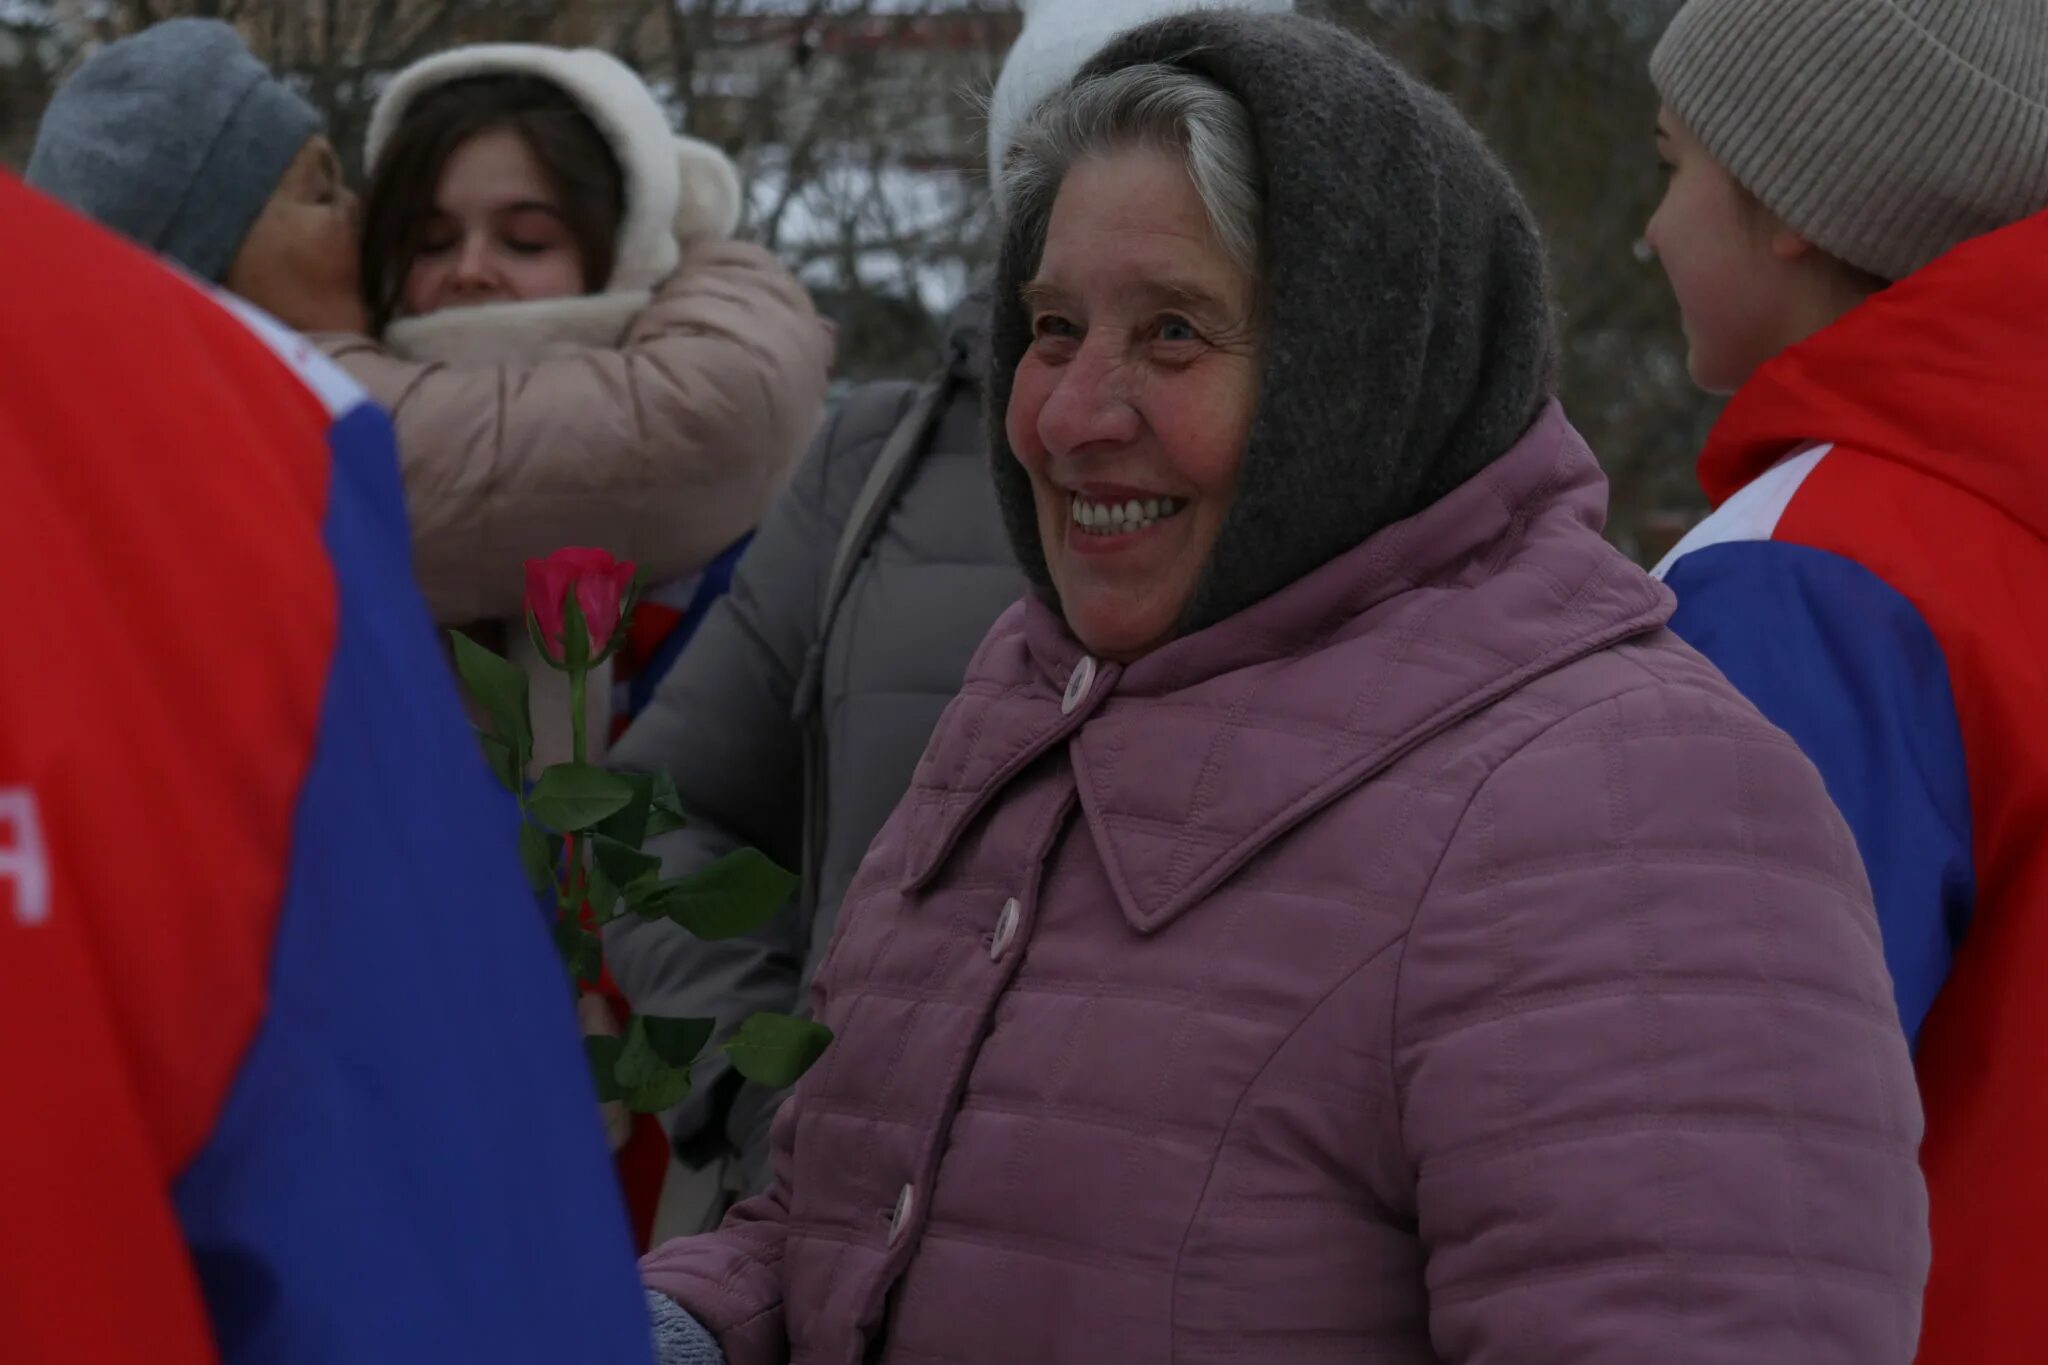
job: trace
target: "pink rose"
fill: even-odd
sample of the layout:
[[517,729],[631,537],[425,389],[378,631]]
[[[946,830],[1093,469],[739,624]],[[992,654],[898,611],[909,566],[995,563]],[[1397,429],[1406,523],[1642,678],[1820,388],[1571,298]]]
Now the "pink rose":
[[607,653],[619,631],[624,605],[630,593],[637,567],[630,561],[617,561],[609,553],[595,548],[563,548],[543,559],[526,561],[525,609],[536,623],[548,661],[560,666],[567,664],[568,650],[564,639],[566,602],[572,590],[588,631],[587,660],[596,661]]

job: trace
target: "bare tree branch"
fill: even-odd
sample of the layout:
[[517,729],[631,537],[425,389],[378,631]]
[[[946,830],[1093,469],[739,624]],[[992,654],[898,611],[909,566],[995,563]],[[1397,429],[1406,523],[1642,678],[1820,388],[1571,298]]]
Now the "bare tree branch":
[[[970,90],[988,85],[1019,22],[1012,0],[923,0],[899,11],[869,0],[125,0],[113,0],[100,28],[75,15],[38,41],[36,70],[0,74],[1,154],[19,159],[47,85],[84,44],[178,14],[214,13],[239,24],[265,59],[302,81],[326,114],[352,172],[378,79],[451,44],[513,37],[605,47],[652,78],[683,130],[726,147],[742,170],[752,233],[780,252],[839,321],[847,374],[916,373],[928,365],[934,314],[993,253],[992,218],[980,178],[986,129]],[[1656,101],[1646,75],[1647,53],[1678,0],[1331,0],[1338,21],[1366,34],[1422,79],[1446,91],[1486,135],[1519,179],[1548,236],[1562,315],[1561,390],[1612,476],[1614,539],[1642,555],[1698,508],[1691,458],[1714,407],[1691,389],[1673,305],[1659,270],[1632,252],[1659,191],[1648,141]]]

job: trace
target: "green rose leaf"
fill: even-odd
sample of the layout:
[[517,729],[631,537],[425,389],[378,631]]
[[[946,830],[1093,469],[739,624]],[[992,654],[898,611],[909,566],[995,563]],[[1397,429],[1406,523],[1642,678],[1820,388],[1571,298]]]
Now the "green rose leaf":
[[522,766],[515,750],[494,734],[482,733],[480,737],[488,763],[493,775],[505,789],[516,797],[522,792]]
[[627,1091],[625,1096],[626,1104],[632,1112],[642,1114],[658,1114],[667,1111],[687,1098],[692,1088],[691,1068],[662,1066],[642,1084]]
[[594,649],[601,644],[601,649],[590,665],[595,667],[611,659],[623,649],[628,641],[634,613],[644,597],[649,581],[645,571],[636,568],[622,595],[618,617],[611,638],[604,642],[593,642]]
[[494,734],[516,757],[515,772],[522,773],[532,754],[532,736],[529,718],[528,680],[523,670],[477,643],[461,631],[449,631],[455,664],[468,694],[489,720]]
[[585,903],[589,908],[593,925],[600,928],[614,919],[618,918],[621,893],[606,875],[601,865],[589,869],[585,889]]
[[636,1016],[628,1026],[623,1049],[617,1063],[616,1078],[620,1086],[629,1092],[645,1084],[666,1066],[651,1043],[643,1020]]
[[620,773],[616,775],[633,789],[633,796],[627,805],[595,826],[595,832],[634,849],[640,848],[647,838],[652,812],[653,778],[644,774]]
[[528,813],[546,828],[562,834],[587,830],[626,807],[635,794],[631,785],[615,774],[590,764],[566,763],[551,766],[540,775],[527,799]]
[[572,583],[563,596],[564,626],[563,630],[564,662],[568,671],[573,673],[587,671],[592,665],[590,638],[587,623]]
[[624,1039],[614,1036],[591,1036],[583,1038],[586,1054],[601,1103],[624,1099],[624,1091],[616,1079],[616,1072],[625,1043]]
[[521,858],[530,882],[537,893],[552,894],[558,890],[558,878],[561,859],[561,840],[552,837],[529,821],[522,820],[519,833]]
[[697,874],[656,883],[631,904],[635,912],[645,917],[671,919],[702,939],[715,941],[739,936],[764,926],[784,906],[799,880],[755,849],[747,848],[731,853]]
[[647,1113],[664,1111],[678,1103],[689,1094],[692,1063],[716,1027],[713,1020],[662,1019],[636,1015],[629,1025],[613,1074],[631,1109]]
[[814,1021],[769,1013],[758,1013],[750,1017],[726,1045],[726,1051],[742,1077],[761,1085],[780,1090],[795,1083],[824,1052],[833,1038],[829,1030]]
[[529,609],[527,613],[527,627],[530,641],[537,655],[551,667],[560,670],[561,666],[554,661],[554,656],[540,628],[538,620],[534,613]]
[[652,783],[650,819],[644,835],[649,838],[686,827],[687,821],[681,806],[679,794],[672,776],[665,770],[654,776]]
[[636,887],[657,880],[662,866],[659,858],[600,833],[593,838],[593,850],[598,867],[613,885],[623,890],[630,899]]
[[554,931],[557,948],[572,976],[580,983],[587,985],[595,984],[602,972],[603,964],[601,947],[597,939],[580,925],[573,915],[564,915],[557,920]]
[[673,1018],[639,1015],[634,1020],[636,1026],[642,1028],[652,1048],[662,1061],[670,1065],[686,1067],[695,1062],[716,1031],[716,1020],[709,1018]]

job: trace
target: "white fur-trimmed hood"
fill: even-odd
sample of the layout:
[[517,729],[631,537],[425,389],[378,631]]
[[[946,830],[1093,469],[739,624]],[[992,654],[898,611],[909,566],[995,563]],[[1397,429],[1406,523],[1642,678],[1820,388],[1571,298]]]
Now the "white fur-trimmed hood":
[[380,95],[371,118],[366,147],[367,164],[373,167],[409,107],[426,92],[455,80],[484,75],[531,75],[556,84],[582,107],[611,146],[624,172],[626,210],[619,234],[616,267],[603,292],[626,294],[649,290],[677,268],[682,242],[730,236],[738,224],[741,206],[739,178],[729,158],[708,143],[675,135],[661,106],[642,79],[614,57],[597,49],[572,49],[530,44],[482,44],[453,49],[413,64],[393,78]]
[[647,308],[652,296],[648,290],[619,290],[591,296],[519,302],[503,302],[447,309],[423,316],[394,320],[381,340],[393,353],[408,359],[459,365],[523,364],[583,349],[618,348],[635,319]]

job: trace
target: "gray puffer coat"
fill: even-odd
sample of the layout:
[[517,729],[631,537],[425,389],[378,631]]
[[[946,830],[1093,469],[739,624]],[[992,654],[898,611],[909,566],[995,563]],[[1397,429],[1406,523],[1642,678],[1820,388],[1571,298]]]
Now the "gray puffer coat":
[[[828,943],[842,897],[872,839],[902,796],[941,712],[960,687],[967,663],[993,622],[1023,591],[994,498],[982,412],[988,297],[976,294],[955,311],[945,348],[946,400],[891,510],[871,539],[832,621],[813,722],[823,726],[822,792],[806,792],[804,722],[795,716],[806,658],[816,643],[833,556],[868,474],[917,393],[911,384],[872,384],[857,390],[829,422],[762,523],[727,595],[609,759],[618,768],[672,773],[693,824],[652,844],[670,877],[698,870],[735,848],[752,844],[786,867],[802,868],[806,802],[822,798],[806,891],[763,932],[731,942],[701,943],[670,924],[620,920],[607,929],[606,950],[612,972],[636,1010],[665,1016],[718,1017],[728,1029],[758,1010],[802,1012],[812,971]],[[748,1191],[766,1184],[769,1122],[779,1099],[710,1064],[698,1069],[696,1093],[672,1118],[676,1149],[692,1165],[735,1154]]]

